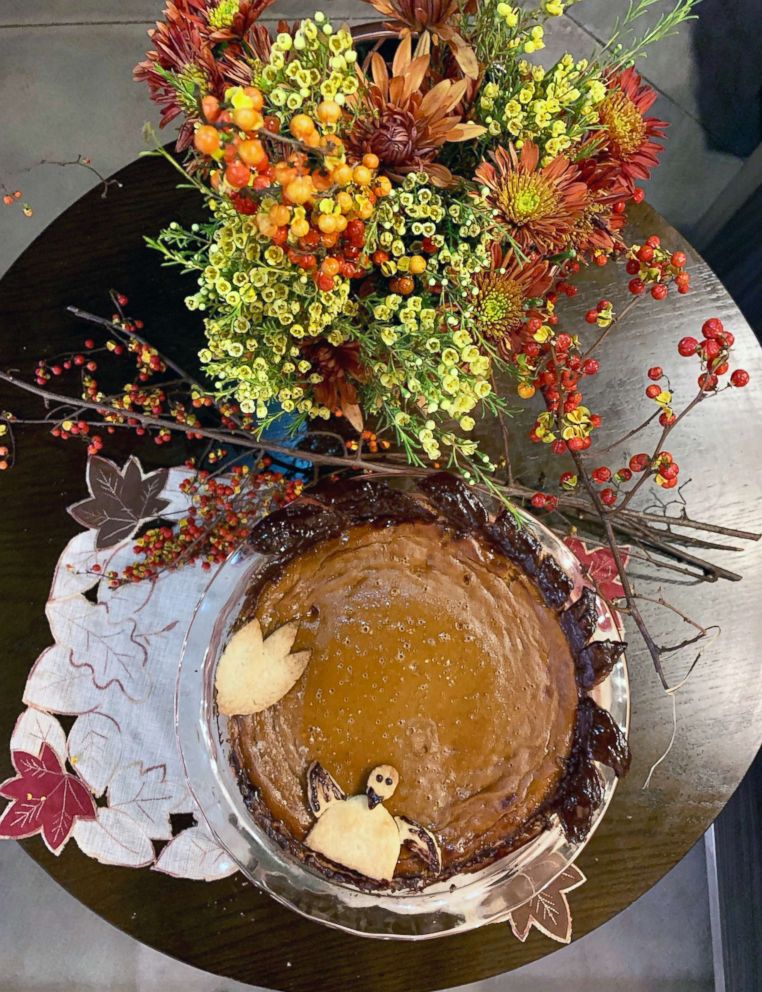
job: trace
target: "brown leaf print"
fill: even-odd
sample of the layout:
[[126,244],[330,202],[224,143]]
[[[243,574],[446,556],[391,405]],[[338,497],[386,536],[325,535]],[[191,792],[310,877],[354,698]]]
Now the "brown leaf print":
[[570,943],[572,931],[572,917],[566,893],[585,883],[587,877],[572,863],[547,886],[530,900],[510,914],[509,920],[514,936],[522,942],[526,940],[532,927],[536,928],[552,939],[562,943]]
[[113,547],[123,540],[132,536],[142,522],[157,517],[169,505],[169,501],[159,497],[166,483],[168,470],[162,469],[144,475],[140,463],[134,456],[130,457],[122,469],[106,458],[94,456],[88,460],[87,481],[91,497],[69,507],[68,512],[79,523],[88,528],[97,530],[96,549],[101,550]]

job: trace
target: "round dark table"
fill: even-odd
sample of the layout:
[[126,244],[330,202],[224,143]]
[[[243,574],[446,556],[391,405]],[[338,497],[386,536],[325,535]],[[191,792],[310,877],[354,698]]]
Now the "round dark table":
[[[663,751],[671,734],[672,708],[635,633],[630,631],[633,767],[579,863],[590,881],[571,895],[575,939],[606,922],[659,880],[698,840],[729,799],[756,754],[761,738],[762,561],[757,547],[748,543],[742,551],[719,554],[717,560],[745,576],[743,582],[669,586],[669,599],[694,616],[723,625],[676,700],[678,725],[674,747],[645,790],[647,770]],[[515,968],[559,947],[535,931],[524,945],[503,924],[419,944],[369,941],[324,928],[286,910],[237,875],[212,884],[175,879],[149,871],[106,867],[82,855],[72,841],[57,858],[35,837],[23,846],[73,896],[133,937],[199,968],[260,986],[288,990],[343,990],[360,983],[367,992],[423,992],[471,982]],[[192,362],[200,331],[198,316],[186,313],[182,301],[191,284],[161,265],[142,239],[173,219],[191,220],[201,212],[195,194],[175,189],[175,178],[166,163],[144,158],[119,173],[125,187],[102,200],[98,189],[88,194],[56,220],[19,259],[0,283],[1,366],[30,372],[35,358],[74,348],[87,331],[64,312],[68,303],[108,315],[107,288],[114,287],[130,296],[132,311],[146,320],[146,334],[177,359]],[[632,213],[633,239],[655,233],[690,256],[693,293],[657,304],[645,300],[605,344],[602,374],[587,386],[592,407],[604,414],[602,445],[651,412],[643,393],[646,368],[657,363],[668,369],[677,397],[686,400],[695,392],[696,364],[677,357],[675,343],[685,333],[697,333],[704,318],[718,315],[736,336],[737,363],[751,372],[752,386],[704,402],[669,441],[684,479],[693,478],[688,494],[692,516],[750,530],[762,530],[762,445],[760,441],[762,354],[747,324],[708,267],[673,229],[644,205]],[[78,444],[61,444],[30,428],[21,433],[18,465],[1,479],[0,574],[0,654],[4,687],[0,699],[0,779],[12,774],[7,743],[22,706],[24,683],[34,659],[51,640],[43,612],[53,567],[66,541],[78,530],[64,508],[84,495],[84,448]],[[579,315],[603,295],[624,303],[625,282],[606,267],[585,273],[567,327],[584,328]],[[518,475],[531,485],[550,461],[528,441],[515,452]],[[182,449],[144,443],[138,452],[146,465],[178,463]],[[680,640],[679,620],[647,610],[656,636]],[[0,408],[40,415],[34,400],[3,391]],[[693,656],[682,654],[666,665],[674,683]],[[531,412],[528,408],[515,434],[525,436]]]

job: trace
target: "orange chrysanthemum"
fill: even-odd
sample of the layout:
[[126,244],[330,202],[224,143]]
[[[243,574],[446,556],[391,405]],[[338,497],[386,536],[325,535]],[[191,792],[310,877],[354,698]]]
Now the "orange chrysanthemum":
[[474,79],[479,75],[479,63],[472,48],[453,25],[454,19],[464,14],[472,13],[476,6],[475,0],[469,0],[464,4],[457,0],[365,0],[388,19],[386,27],[399,34],[410,32],[419,36],[428,31],[436,41],[440,39],[450,47],[461,70],[468,77]]
[[557,157],[546,166],[540,167],[538,146],[527,140],[518,154],[512,145],[507,149],[500,147],[491,155],[492,162],[482,162],[475,171],[476,179],[488,188],[487,200],[492,207],[498,220],[521,250],[528,254],[535,253],[548,255],[563,249],[576,219],[581,215],[587,200],[587,186],[580,180],[578,167],[564,157]]
[[505,358],[514,350],[514,337],[524,323],[527,303],[542,296],[551,286],[552,274],[548,265],[544,260],[538,260],[522,265],[512,253],[504,254],[496,243],[491,246],[492,264],[490,268],[476,274],[474,278],[476,293],[473,299],[473,320],[478,333],[496,346],[500,354]]
[[349,153],[357,158],[370,151],[379,157],[382,170],[392,177],[398,177],[413,171],[425,171],[436,185],[445,186],[452,182],[452,175],[445,167],[435,161],[445,143],[465,141],[480,136],[486,129],[480,125],[462,121],[460,113],[455,109],[462,99],[467,87],[466,80],[441,80],[425,93],[421,88],[429,69],[429,53],[420,54],[420,47],[413,58],[411,39],[409,34],[399,44],[393,61],[391,79],[383,58],[375,51],[371,58],[371,80],[366,80],[355,103],[357,112],[354,125],[344,141]]
[[598,106],[599,120],[606,138],[601,158],[618,166],[623,180],[631,190],[637,181],[648,179],[651,171],[658,163],[658,157],[663,148],[654,138],[662,139],[667,123],[645,115],[658,96],[653,89],[642,84],[641,78],[634,68],[629,68],[609,79],[607,96]]
[[322,339],[303,345],[303,352],[306,360],[310,362],[312,372],[322,376],[322,381],[313,387],[315,401],[333,411],[343,410],[358,403],[358,395],[355,383],[367,382],[369,374],[361,359],[359,343],[351,341],[335,346]]

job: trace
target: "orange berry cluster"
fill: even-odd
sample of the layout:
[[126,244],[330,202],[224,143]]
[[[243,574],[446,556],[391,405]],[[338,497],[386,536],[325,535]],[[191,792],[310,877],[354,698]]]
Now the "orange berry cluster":
[[372,454],[377,453],[379,449],[388,450],[391,446],[391,442],[385,439],[379,439],[376,434],[367,430],[364,430],[359,441],[355,440],[350,440],[346,442],[346,447],[348,451],[356,452],[363,449]]
[[335,132],[343,114],[342,108],[332,100],[325,100],[317,106],[315,118],[301,112],[291,117],[285,136],[278,116],[262,116],[263,96],[256,87],[233,87],[225,107],[215,97],[204,97],[203,106],[207,122],[196,129],[194,143],[197,151],[221,164],[210,173],[213,187],[228,195],[236,211],[254,216],[260,234],[285,250],[291,263],[310,273],[321,291],[333,290],[336,277],[357,278],[370,268],[370,261],[364,253],[365,223],[373,214],[376,202],[390,193],[393,185],[386,176],[378,175],[379,158],[368,153],[354,166],[346,161],[344,145]]
[[[352,166],[338,157],[344,150],[334,147],[332,154],[325,157],[318,168],[312,169],[308,154],[298,151],[289,154],[274,166],[272,183],[267,198],[257,213],[256,222],[260,233],[285,250],[291,263],[312,274],[317,286],[324,291],[333,290],[337,276],[356,278],[369,268],[370,262],[364,251],[366,222],[373,214],[376,201],[391,192],[391,183],[386,177],[376,175],[380,160],[373,154],[366,154],[361,163]],[[307,126],[316,127],[307,115],[296,115],[289,126],[301,139]]]

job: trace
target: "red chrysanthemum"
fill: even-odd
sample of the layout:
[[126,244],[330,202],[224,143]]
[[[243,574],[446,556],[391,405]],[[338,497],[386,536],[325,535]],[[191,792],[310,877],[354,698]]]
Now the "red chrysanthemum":
[[605,141],[600,158],[605,161],[617,165],[622,179],[631,191],[637,180],[647,180],[651,171],[658,163],[658,156],[664,147],[653,139],[662,139],[667,123],[656,118],[644,116],[657,98],[657,93],[649,87],[642,84],[641,78],[634,68],[629,68],[610,78],[607,84],[608,94],[598,106],[599,119]]
[[489,189],[487,199],[494,211],[498,222],[503,225],[514,242],[527,254],[549,255],[564,249],[576,218],[581,214],[587,200],[588,190],[584,182],[580,181],[579,169],[566,158],[559,156],[545,166],[539,166],[539,147],[527,139],[519,154],[512,145],[507,149],[500,147],[491,155],[492,162],[482,162],[475,171],[475,178]]
[[[272,48],[272,37],[268,28],[256,22],[249,27],[240,43],[225,45],[220,57],[220,63],[226,82],[235,85],[247,86],[252,84],[252,64],[257,63],[268,63]],[[276,26],[277,33],[295,35],[300,22],[296,21],[291,24],[281,19]]]
[[222,97],[224,81],[210,44],[207,16],[207,3],[203,0],[169,0],[164,13],[166,18],[148,32],[154,48],[134,70],[134,79],[147,83],[152,99],[163,109],[159,126],[164,127],[180,115],[187,116],[180,129],[177,145],[179,151],[191,144],[197,105],[190,99],[184,100],[183,91],[194,92],[196,88]]
[[619,233],[626,224],[626,217],[624,213],[615,212],[613,208],[615,202],[628,200],[632,191],[622,183],[621,174],[615,166],[602,164],[594,158],[588,157],[579,161],[580,177],[587,187],[588,193],[584,208],[575,221],[569,236],[569,246],[583,255],[588,255],[600,250],[607,254],[624,245]]
[[492,263],[491,267],[476,274],[474,278],[475,294],[473,298],[472,320],[479,335],[496,346],[500,354],[506,359],[515,348],[516,342],[515,337],[525,320],[527,303],[542,296],[552,284],[552,274],[548,265],[544,260],[536,260],[522,265],[513,253],[503,253],[499,245],[495,243],[491,247]]
[[185,116],[177,143],[178,151],[190,145],[197,116],[198,96],[210,93],[221,98],[226,84],[233,83],[248,85],[251,81],[251,70],[244,55],[269,55],[270,36],[266,29],[255,22],[274,0],[169,0],[162,20],[149,33],[154,48],[134,71],[135,80],[147,82],[153,100],[162,108],[161,128],[181,115]]

